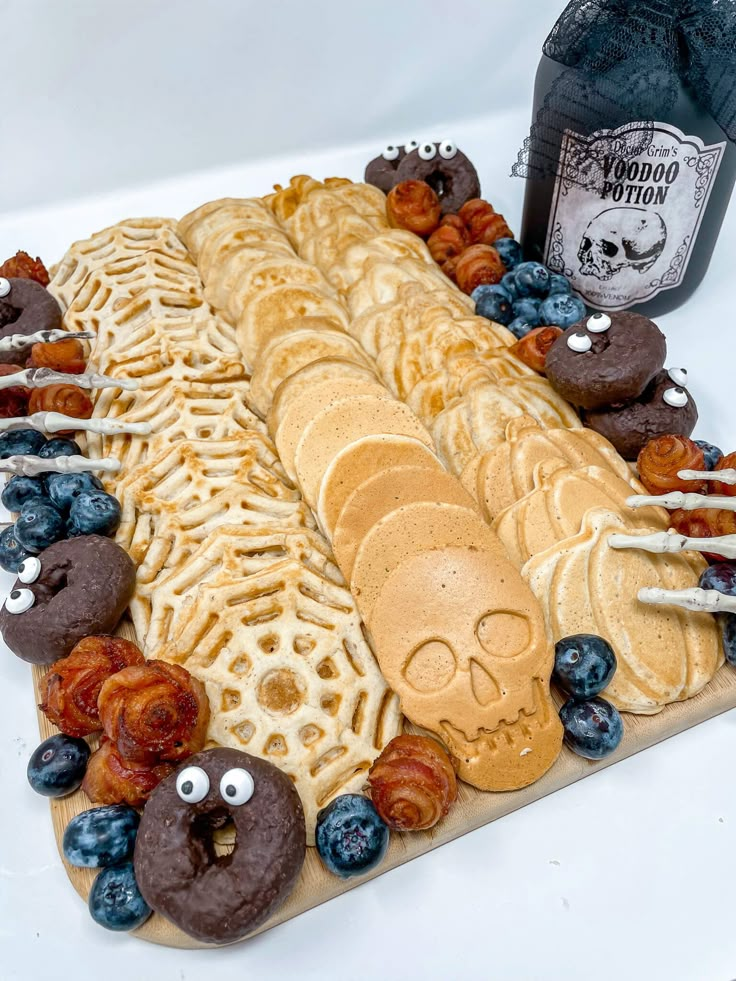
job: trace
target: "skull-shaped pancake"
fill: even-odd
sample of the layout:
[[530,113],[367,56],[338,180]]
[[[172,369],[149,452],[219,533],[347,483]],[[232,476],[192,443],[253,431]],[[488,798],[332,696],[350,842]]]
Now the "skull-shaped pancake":
[[384,583],[368,621],[382,673],[400,697],[402,710],[412,722],[439,735],[457,761],[459,777],[480,789],[502,791],[525,787],[540,777],[558,757],[562,739],[562,727],[548,691],[553,660],[540,607],[507,558],[500,552],[481,551],[471,547],[454,547],[417,554],[400,565]]

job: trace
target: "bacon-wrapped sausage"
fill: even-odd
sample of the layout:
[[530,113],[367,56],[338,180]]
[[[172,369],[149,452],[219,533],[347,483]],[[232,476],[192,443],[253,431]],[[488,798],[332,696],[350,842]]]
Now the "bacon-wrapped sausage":
[[506,269],[497,250],[491,246],[482,244],[475,244],[465,249],[458,259],[455,269],[457,283],[460,289],[470,295],[476,287],[483,284],[498,284],[506,273]]
[[124,803],[134,807],[142,807],[152,792],[161,780],[174,770],[174,766],[169,763],[155,762],[151,765],[129,761],[122,758],[116,746],[103,736],[99,749],[94,752],[90,758],[81,788],[94,804],[111,804]]
[[146,663],[143,654],[135,644],[121,637],[107,636],[91,636],[83,639],[74,647],[69,656],[53,664],[41,683],[41,703],[39,707],[49,720],[69,736],[83,736],[102,729],[97,706],[99,693],[104,682],[115,673],[128,666]]
[[457,796],[457,784],[454,770],[448,754],[434,739],[415,735],[400,735],[391,740],[371,768],[368,777],[372,799],[378,813],[390,828],[404,831],[423,830],[433,827],[447,812]]
[[128,667],[109,678],[103,685],[98,700],[99,717],[106,735],[114,741],[123,758],[151,764],[157,758],[173,761],[181,760],[203,748],[209,719],[209,703],[203,684],[182,667],[151,659],[143,665]]
[[545,374],[546,358],[547,354],[554,343],[563,332],[561,328],[554,326],[542,326],[532,330],[514,344],[510,349],[513,354],[528,366],[541,374]]
[[684,469],[705,470],[703,450],[693,441],[683,435],[675,434],[661,435],[649,441],[640,452],[637,463],[640,480],[651,494],[658,495],[676,491],[700,493],[707,491],[705,481],[687,481],[678,477],[678,472]]
[[57,412],[80,419],[87,419],[92,416],[93,404],[91,400],[84,390],[76,385],[63,383],[50,385],[32,390],[29,402],[29,409],[30,413],[49,411]]
[[429,184],[418,180],[405,180],[394,186],[389,193],[387,199],[387,215],[389,223],[392,227],[406,229],[425,238],[431,235],[439,225],[441,214],[441,205],[438,197]]

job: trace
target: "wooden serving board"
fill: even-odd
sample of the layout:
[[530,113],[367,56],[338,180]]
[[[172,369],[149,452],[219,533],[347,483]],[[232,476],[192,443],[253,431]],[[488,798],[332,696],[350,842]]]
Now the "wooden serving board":
[[[256,933],[260,933],[337,896],[368,880],[587,776],[736,706],[736,670],[726,664],[702,692],[686,702],[669,705],[656,716],[624,716],[625,735],[616,752],[602,762],[587,761],[564,748],[551,770],[529,788],[505,793],[483,793],[461,782],[457,801],[446,818],[431,831],[403,834],[392,833],[387,854],[378,868],[366,876],[346,881],[337,878],[324,870],[315,848],[309,848],[300,879],[287,901]],[[149,942],[176,948],[194,949],[209,946],[193,940],[160,915],[155,914],[133,934]],[[64,830],[72,817],[93,805],[79,790],[73,796],[50,801],[53,826],[60,853]],[[64,862],[67,873],[76,891],[86,901],[97,870],[78,869]],[[39,711],[39,727],[43,740],[58,731]],[[47,669],[33,667],[33,675],[37,703],[39,682]],[[122,623],[118,633],[136,641],[132,624]]]

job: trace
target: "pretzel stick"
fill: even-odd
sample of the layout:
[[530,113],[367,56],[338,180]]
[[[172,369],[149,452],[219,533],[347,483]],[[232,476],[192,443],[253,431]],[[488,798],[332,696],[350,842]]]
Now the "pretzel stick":
[[671,605],[695,612],[726,613],[736,613],[736,597],[725,594],[715,590],[705,590],[698,588],[694,588],[678,590],[669,590],[658,588],[645,588],[639,590],[638,597],[641,602],[653,605]]
[[736,559],[736,535],[732,535],[709,538],[691,538],[684,535],[670,532],[664,532],[643,536],[617,534],[611,535],[608,540],[610,546],[617,549],[635,548],[654,553],[676,553],[687,550],[692,551],[716,553],[730,559]]
[[19,475],[35,476],[41,473],[51,472],[66,473],[92,472],[96,471],[112,473],[118,472],[121,466],[120,461],[115,458],[104,458],[95,460],[77,455],[64,456],[51,458],[43,458],[33,455],[16,455],[0,460],[0,473],[4,472]]
[[704,495],[693,493],[673,492],[661,496],[635,495],[628,498],[626,502],[629,507],[636,508],[650,506],[660,506],[671,510],[676,509],[693,510],[703,508],[736,511],[736,497],[732,497],[720,495]]

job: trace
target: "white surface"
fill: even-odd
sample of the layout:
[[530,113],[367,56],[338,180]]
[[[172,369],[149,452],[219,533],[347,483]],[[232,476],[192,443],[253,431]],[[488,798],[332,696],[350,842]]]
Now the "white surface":
[[[508,979],[722,981],[736,977],[736,939],[730,895],[736,855],[736,712],[722,716],[421,858],[241,946],[219,951],[183,952],[161,949],[96,928],[69,884],[56,851],[46,802],[29,791],[24,777],[28,755],[38,742],[29,668],[6,652],[0,658],[0,772],[5,806],[0,811],[0,973],[1,981],[40,981],[74,978],[78,981],[156,981],[308,979]],[[367,145],[349,152],[303,155],[173,180],[165,184],[0,219],[0,256],[25,246],[54,261],[70,240],[129,214],[180,213],[219,194],[257,194],[294,173],[337,174],[358,178],[374,147]],[[671,365],[687,365],[702,417],[696,434],[736,449],[732,320],[736,209],[732,209],[705,285],[686,307],[660,321],[668,337]],[[524,184],[507,179],[509,148],[518,146],[526,125],[526,110],[459,127],[450,134],[480,167],[484,193],[517,229]]]
[[4,40],[0,71],[0,90],[3,94],[3,155],[0,212],[232,162],[257,159],[307,146],[323,148],[368,138],[385,142],[421,138],[421,127],[479,115],[501,104],[527,108],[530,66],[537,63],[541,44],[557,14],[549,0],[524,0],[521,5],[498,0],[329,0],[127,0],[120,6],[104,0],[0,0]]

